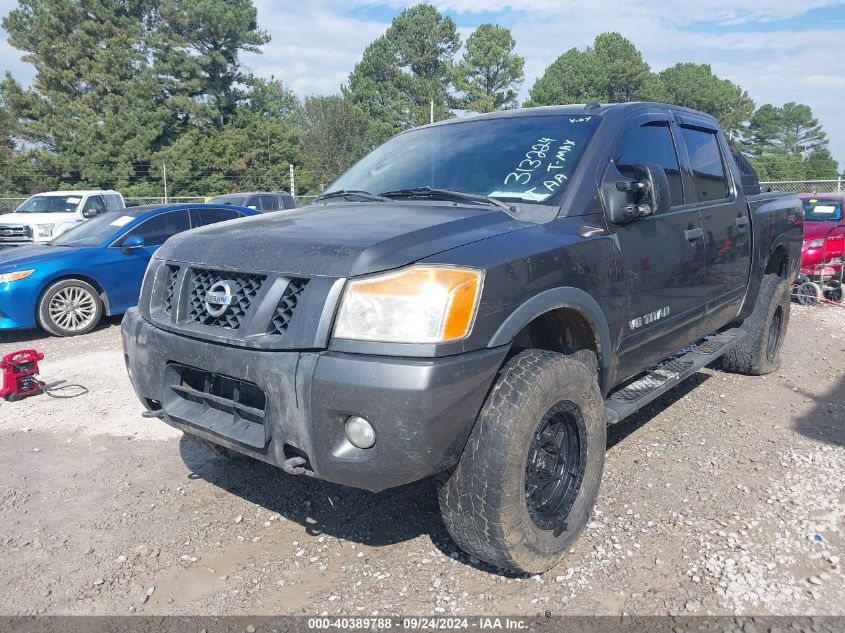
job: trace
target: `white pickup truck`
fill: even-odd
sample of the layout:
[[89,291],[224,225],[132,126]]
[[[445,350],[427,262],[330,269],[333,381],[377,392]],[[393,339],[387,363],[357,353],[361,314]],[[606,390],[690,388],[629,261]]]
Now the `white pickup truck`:
[[0,248],[10,246],[22,246],[47,242],[78,224],[107,211],[113,211],[125,208],[124,197],[114,190],[80,190],[78,191],[61,191],[40,193],[30,197],[11,214],[0,215]]

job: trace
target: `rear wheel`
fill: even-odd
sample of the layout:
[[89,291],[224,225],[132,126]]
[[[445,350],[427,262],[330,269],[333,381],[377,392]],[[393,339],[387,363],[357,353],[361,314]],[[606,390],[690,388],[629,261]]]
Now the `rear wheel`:
[[593,370],[569,356],[541,350],[527,350],[514,357],[505,365],[484,405],[459,463],[439,480],[439,498],[442,516],[452,538],[465,551],[489,563],[511,570],[529,573],[544,572],[559,561],[586,524],[597,496],[603,468],[606,444],[606,421],[602,397]]
[[102,318],[103,305],[97,290],[87,282],[76,279],[58,281],[46,289],[40,300],[37,311],[38,321],[42,328],[54,336],[67,337],[85,334],[94,329]]
[[775,371],[780,365],[781,360],[780,353],[786,335],[790,314],[790,289],[787,281],[775,274],[769,274],[764,276],[754,308],[750,316],[743,322],[742,327],[749,334],[742,342],[722,357],[722,368],[728,371],[751,375],[763,375]]

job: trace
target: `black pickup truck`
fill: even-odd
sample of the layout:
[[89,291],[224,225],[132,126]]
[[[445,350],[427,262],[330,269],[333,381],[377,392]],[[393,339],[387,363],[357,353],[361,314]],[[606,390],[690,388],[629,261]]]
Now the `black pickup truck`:
[[717,358],[725,370],[758,375],[775,370],[790,315],[789,286],[800,264],[803,212],[796,195],[760,192],[747,165],[740,169],[718,124],[706,114],[663,104],[629,103],[516,110],[434,124],[400,134],[362,159],[307,208],[279,215],[242,219],[185,233],[168,240],[149,264],[138,309],[128,311],[121,330],[132,384],[151,416],[160,418],[221,455],[253,457],[295,473],[376,491],[435,475],[444,522],[457,545],[479,558],[512,571],[541,572],[556,564],[588,520],[602,479],[607,429]]

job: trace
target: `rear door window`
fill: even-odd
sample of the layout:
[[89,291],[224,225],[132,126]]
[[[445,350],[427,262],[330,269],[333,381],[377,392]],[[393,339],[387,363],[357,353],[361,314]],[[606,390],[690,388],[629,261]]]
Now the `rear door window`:
[[194,228],[217,223],[243,217],[240,213],[234,209],[206,208],[202,208],[192,210]]
[[260,209],[265,212],[270,211],[274,211],[280,209],[280,207],[276,196],[272,195],[260,195]]
[[696,199],[700,202],[705,202],[725,199],[729,197],[730,191],[723,158],[717,137],[715,132],[697,128],[682,126],[682,132],[689,156],[693,175]]

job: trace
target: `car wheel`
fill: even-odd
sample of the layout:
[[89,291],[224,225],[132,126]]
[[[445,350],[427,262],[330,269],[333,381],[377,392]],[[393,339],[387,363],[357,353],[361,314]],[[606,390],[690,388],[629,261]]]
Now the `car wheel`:
[[821,291],[819,287],[815,282],[807,281],[798,286],[796,294],[798,303],[805,306],[814,306],[819,302]]
[[54,336],[69,337],[88,333],[96,327],[103,315],[103,305],[97,290],[87,282],[75,279],[59,281],[48,287],[40,299],[37,312],[38,320],[42,328]]
[[527,350],[514,357],[504,366],[480,413],[457,467],[439,477],[438,486],[441,513],[449,534],[462,549],[480,559],[502,568],[525,573],[542,573],[558,562],[587,523],[597,496],[605,458],[607,428],[603,400],[594,371],[572,357],[543,350]]
[[775,371],[780,365],[781,360],[780,353],[787,331],[790,314],[790,287],[786,280],[775,274],[769,274],[764,276],[753,311],[741,326],[747,333],[746,338],[722,357],[722,367],[726,371],[750,375],[764,375]]

